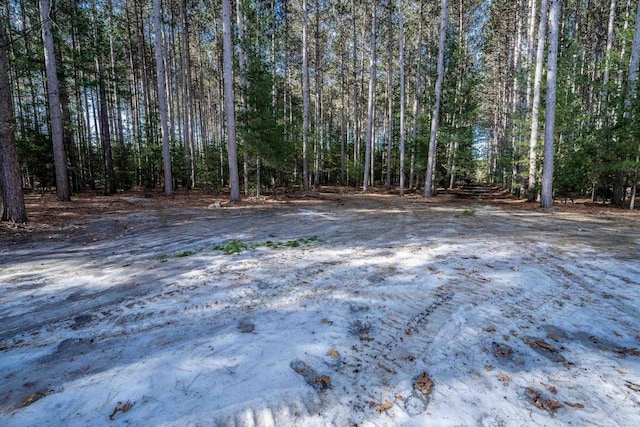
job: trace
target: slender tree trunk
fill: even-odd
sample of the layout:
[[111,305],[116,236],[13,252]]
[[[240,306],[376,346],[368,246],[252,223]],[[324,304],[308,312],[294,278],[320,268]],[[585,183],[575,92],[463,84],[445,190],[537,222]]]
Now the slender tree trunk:
[[376,73],[376,31],[377,9],[377,0],[372,0],[371,38],[370,69],[367,121],[368,119],[365,143],[365,161],[363,183],[363,191],[366,192],[369,188],[372,163],[371,161],[373,140],[374,140],[373,130],[374,126],[374,120]]
[[[247,59],[244,47],[244,20],[242,6],[242,0],[236,0],[236,16],[237,34],[239,49],[239,64],[242,111],[246,114],[247,106],[246,92],[247,86],[246,72],[247,64]],[[248,147],[243,143],[243,163],[243,173],[244,193],[247,197],[249,193],[249,158]]]
[[[634,36],[632,46],[628,77],[628,82],[627,97],[625,101],[625,115],[629,116],[631,108],[636,102],[637,92],[638,68],[640,60],[640,1],[637,7],[637,9]],[[631,199],[630,206],[631,211],[635,208],[635,204],[638,178],[638,174],[640,162],[640,142],[636,154]]]
[[393,128],[393,76],[393,50],[392,45],[393,47],[391,32],[389,30],[389,46],[387,70],[387,100],[388,104],[387,119],[387,136],[386,159],[386,172],[385,187],[388,192],[391,188],[391,168],[392,164],[391,159],[392,150]]
[[308,15],[307,0],[303,0],[303,42],[302,63],[303,109],[303,145],[302,149],[303,167],[302,180],[303,178],[303,187],[304,191],[309,191],[309,185],[308,151],[309,140],[310,114],[310,97],[308,61]]
[[53,145],[56,182],[56,191],[58,200],[63,201],[69,201],[70,197],[67,173],[67,158],[63,140],[63,127],[59,94],[57,71],[52,31],[51,8],[50,0],[40,0],[40,13],[42,24],[42,35],[44,47],[45,61],[49,100],[49,110],[51,125],[51,134]]
[[534,78],[534,83],[532,107],[531,118],[532,122],[531,127],[529,158],[528,196],[528,201],[533,202],[536,200],[537,196],[536,186],[537,182],[537,150],[539,126],[539,109],[541,97],[541,85],[543,68],[547,20],[547,0],[541,0],[540,18],[537,43],[536,66]]
[[400,193],[399,191],[400,196],[404,196],[405,184],[405,85],[404,64],[405,60],[404,43],[404,11],[403,0],[398,0],[399,28],[399,67],[400,89],[400,140],[399,144],[400,148],[400,157],[399,161],[400,165],[399,171],[400,177]]
[[4,19],[0,19],[0,182],[3,210],[1,220],[22,223],[26,222],[27,218],[21,181],[14,129],[15,125],[13,111],[13,101],[7,56],[7,51],[9,46],[7,32]]
[[231,36],[231,7],[230,0],[223,0],[222,5],[223,21],[224,79],[224,96],[226,119],[229,172],[229,177],[231,190],[230,201],[240,201],[240,191],[236,145],[235,104],[233,62],[233,46]]
[[162,148],[164,175],[164,192],[166,196],[171,196],[173,192],[173,187],[171,166],[169,132],[168,127],[167,106],[165,84],[165,71],[163,58],[162,41],[161,10],[161,0],[154,0],[154,16],[155,38],[155,49],[157,72],[158,100],[160,119],[162,142]]
[[545,126],[544,154],[541,199],[541,206],[547,208],[553,206],[553,186],[554,164],[554,141],[556,97],[557,64],[558,42],[559,10],[559,0],[551,0],[549,15],[549,50],[547,62],[547,84],[546,103]]
[[187,188],[193,188],[196,184],[196,161],[195,144],[192,137],[192,133],[194,125],[192,115],[192,100],[190,82],[191,84],[189,33],[187,14],[187,0],[179,0],[180,5],[181,35],[181,61],[182,75],[181,81],[182,85],[183,105],[182,111],[183,119],[182,129],[186,166],[188,171]]
[[[421,73],[417,66],[415,71],[414,94],[414,99],[412,111],[413,116],[412,137],[412,143],[410,149],[410,160],[409,183],[409,189],[413,190],[414,186],[416,153],[417,147],[417,139],[420,128],[419,113],[420,115],[420,105],[419,98],[422,92],[421,77]],[[423,27],[423,9],[421,4],[420,8],[418,30],[418,38],[417,49],[418,55],[422,55]]]
[[608,87],[610,78],[611,54],[614,38],[616,7],[616,0],[611,0],[610,7],[608,24],[606,49],[605,56],[605,68],[603,73],[602,90],[600,98],[600,103],[598,124],[598,128],[602,127],[606,118],[608,106]]
[[448,15],[447,6],[447,0],[442,0],[441,6],[440,29],[440,34],[437,67],[437,78],[435,88],[435,100],[433,110],[431,128],[427,168],[425,182],[424,197],[427,198],[433,196],[433,177],[435,169],[436,157],[436,149],[437,133],[439,118],[442,93],[442,88],[444,76],[444,55],[446,35],[446,28]]

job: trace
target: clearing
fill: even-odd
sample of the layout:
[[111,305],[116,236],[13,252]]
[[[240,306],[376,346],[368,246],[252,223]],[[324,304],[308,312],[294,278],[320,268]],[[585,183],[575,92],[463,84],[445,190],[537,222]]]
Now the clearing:
[[358,194],[327,188],[316,196],[247,201],[232,205],[196,191],[169,199],[131,194],[112,197],[83,196],[66,206],[46,198],[29,197],[30,224],[24,228],[0,227],[0,425],[38,425],[403,426],[640,425],[640,215],[599,206],[561,205],[549,210],[485,193],[442,195],[428,201],[412,194],[404,199],[388,194]]

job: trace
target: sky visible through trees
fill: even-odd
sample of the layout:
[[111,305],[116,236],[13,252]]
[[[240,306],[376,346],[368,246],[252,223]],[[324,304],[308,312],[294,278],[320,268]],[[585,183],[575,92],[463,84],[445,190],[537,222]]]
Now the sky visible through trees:
[[[536,201],[545,181],[547,198],[568,195],[605,200],[615,205],[634,207],[640,155],[637,90],[640,4],[635,0],[462,0],[439,1],[373,0],[366,1],[284,0],[227,2],[231,49],[226,56],[222,1],[172,0],[43,1],[2,0],[2,75],[10,89],[1,91],[13,114],[1,145],[7,148],[1,167],[9,170],[16,152],[20,173],[2,173],[4,219],[24,220],[24,215],[11,215],[21,198],[8,196],[23,188],[33,192],[56,187],[59,200],[89,189],[111,193],[136,187],[171,193],[172,189],[201,187],[217,191],[232,189],[232,198],[282,187],[314,188],[324,184],[391,188],[401,194],[415,189],[429,196],[436,190],[479,180],[509,189],[514,196]],[[553,27],[546,19],[557,19],[557,55],[553,55]],[[438,58],[441,52],[443,68],[439,85]],[[557,62],[557,72],[548,73],[551,61]],[[225,75],[234,79],[225,87]]]

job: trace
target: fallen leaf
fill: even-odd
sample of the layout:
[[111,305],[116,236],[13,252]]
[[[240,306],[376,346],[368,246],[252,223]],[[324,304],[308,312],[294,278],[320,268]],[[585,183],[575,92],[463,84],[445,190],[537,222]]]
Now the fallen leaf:
[[400,395],[396,395],[395,398],[396,402],[397,401],[403,402],[405,399]]
[[621,375],[627,375],[628,373],[628,372],[621,370],[615,370]]
[[327,324],[332,325],[334,322],[326,318],[322,318],[324,319],[321,319],[321,323],[323,324]]
[[421,392],[424,395],[428,395],[430,392],[434,382],[430,378],[429,374],[427,372],[423,372],[417,379],[414,384],[414,388]]
[[506,384],[508,384],[510,381],[510,376],[506,374],[502,373],[498,375],[497,376],[498,379]]
[[338,359],[340,358],[340,356],[339,352],[332,348],[330,350],[329,348],[328,354],[331,358]]
[[537,407],[546,411],[551,412],[561,406],[559,402],[554,400],[548,399],[542,396],[541,392],[530,388],[526,388],[526,392],[528,397],[533,404]]
[[557,342],[559,342],[559,339],[555,334],[549,333],[547,334],[547,338],[553,340]]
[[494,326],[490,326],[486,328],[485,327],[485,332],[491,333],[496,331],[496,328]]
[[623,358],[627,356],[628,355],[636,356],[640,356],[640,351],[636,348],[619,348],[614,350],[614,352],[618,353],[620,355],[619,357]]
[[548,343],[543,339],[524,339],[525,343],[526,343],[533,348],[538,348],[550,351],[551,352],[556,352],[558,351],[555,347]]
[[18,406],[22,408],[28,406],[45,397],[53,393],[53,389],[48,391],[42,392],[35,392],[24,398]]
[[331,382],[331,380],[329,376],[327,375],[318,375],[317,377],[316,375],[315,381],[323,386],[323,388],[326,388],[330,386]]
[[369,337],[362,335],[360,337],[360,341],[364,341],[369,342],[374,341],[374,338]]
[[566,402],[567,401],[563,402],[568,406],[572,408],[584,408],[584,405],[580,403],[574,403]]
[[510,340],[510,336],[505,334],[504,336],[503,334],[503,339],[508,342]]
[[113,422],[115,415],[119,412],[127,413],[133,406],[135,402],[126,401],[123,405],[122,402],[118,402],[118,404],[114,409],[109,418]]
[[375,410],[377,411],[375,412],[381,413],[393,407],[393,405],[390,401],[386,400],[385,401],[385,402],[377,406]]
[[492,365],[485,365],[485,367],[484,367],[487,372],[491,372],[495,367]]
[[549,391],[554,394],[557,394],[557,388],[554,386],[552,386],[548,388]]

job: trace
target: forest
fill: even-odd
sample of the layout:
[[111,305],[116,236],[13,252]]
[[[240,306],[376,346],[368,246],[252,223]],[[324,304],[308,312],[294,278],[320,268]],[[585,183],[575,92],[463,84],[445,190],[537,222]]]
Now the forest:
[[284,187],[307,191],[326,184],[399,191],[418,191],[431,198],[437,188],[449,188],[471,182],[486,182],[506,188],[515,196],[550,207],[554,196],[584,197],[634,209],[640,163],[639,104],[636,96],[640,53],[640,2],[629,0],[517,0],[365,1],[289,0],[208,2],[200,0],[95,0],[51,1],[2,0],[0,27],[0,147],[3,220],[26,222],[23,191],[42,192],[54,188],[60,202],[86,190],[111,194],[134,188],[162,191],[170,196],[175,188],[200,188],[229,193],[231,201]]

